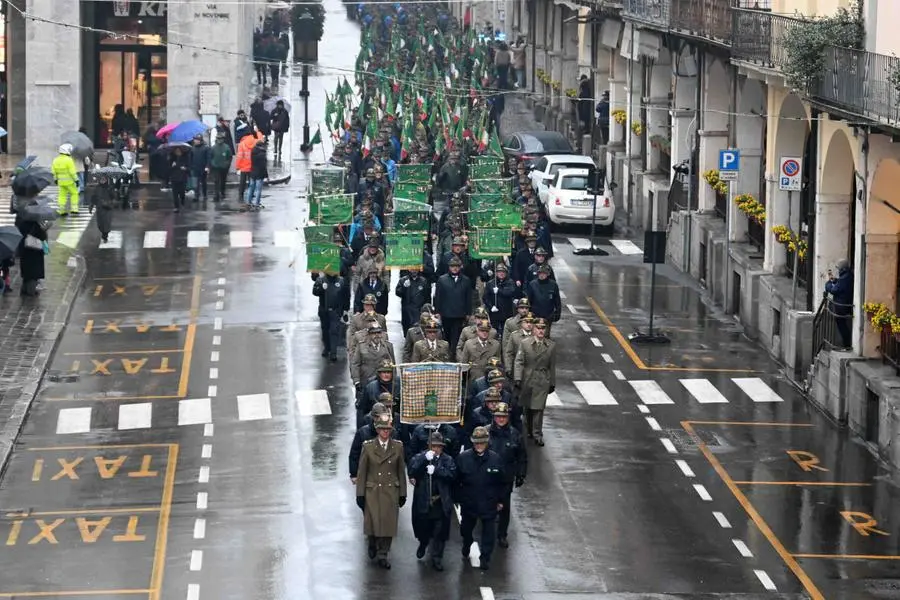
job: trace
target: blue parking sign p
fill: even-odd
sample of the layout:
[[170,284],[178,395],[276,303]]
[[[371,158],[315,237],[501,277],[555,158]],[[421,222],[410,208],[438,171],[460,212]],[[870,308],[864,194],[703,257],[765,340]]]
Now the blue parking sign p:
[[726,150],[720,150],[719,159],[719,171],[739,171],[740,163],[740,154],[739,150],[733,149],[728,149]]

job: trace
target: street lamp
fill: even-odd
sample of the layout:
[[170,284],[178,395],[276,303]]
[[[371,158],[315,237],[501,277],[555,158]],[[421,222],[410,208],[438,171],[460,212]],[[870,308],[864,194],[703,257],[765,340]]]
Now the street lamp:
[[308,152],[312,149],[310,145],[309,124],[309,91],[308,87],[309,67],[309,61],[315,59],[311,51],[316,41],[315,22],[313,17],[309,10],[305,10],[300,16],[297,22],[296,40],[301,41],[299,58],[302,62],[302,69],[301,88],[299,95],[303,100],[304,108],[303,141],[300,148],[302,152]]

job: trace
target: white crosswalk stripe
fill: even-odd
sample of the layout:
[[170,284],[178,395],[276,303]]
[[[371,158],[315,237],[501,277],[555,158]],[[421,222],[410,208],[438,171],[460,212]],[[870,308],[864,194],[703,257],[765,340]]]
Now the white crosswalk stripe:
[[237,396],[239,421],[272,419],[269,393],[262,394],[242,395]]
[[746,393],[754,402],[759,403],[782,402],[782,398],[764,382],[759,378],[735,378],[731,380]]
[[61,409],[58,415],[56,433],[61,434],[85,433],[90,431],[92,410],[89,406],[80,408],[69,408]]
[[[193,229],[187,231],[186,240],[180,235],[166,231],[126,231],[114,230],[110,232],[108,243],[98,242],[98,247],[104,250],[121,249],[128,240],[139,239],[143,249],[157,249],[186,245],[187,248],[207,248],[214,244],[223,245],[237,249],[254,247],[258,248],[267,247],[294,249],[301,247],[304,243],[303,230],[279,230],[259,233],[243,230],[234,230],[226,234],[214,233],[205,229]],[[67,220],[59,220],[60,225],[50,229],[51,239],[59,231],[58,242],[72,248],[76,247],[93,216],[86,213],[74,216],[70,215]],[[0,214],[0,226],[14,224],[14,215],[9,215],[7,220]]]
[[123,242],[123,235],[121,231],[111,230],[109,233],[107,242],[101,242],[99,246],[100,249],[121,249]]
[[617,405],[618,402],[602,381],[575,381],[574,384],[588,405]]
[[630,240],[613,239],[609,241],[622,255],[632,255],[643,254],[643,250]]
[[331,415],[331,409],[326,390],[307,390],[305,391],[296,391],[295,396],[297,411],[302,416]]
[[166,248],[167,236],[167,231],[146,231],[144,237],[144,242],[143,247],[148,249],[153,248]]
[[205,248],[209,246],[209,231],[201,230],[193,230],[188,232],[187,243],[187,247],[192,248]]
[[708,379],[681,379],[680,382],[699,403],[727,403],[728,401]]
[[651,380],[643,380],[639,381],[629,381],[629,383],[645,405],[651,405],[674,404],[674,402],[665,392],[658,382]]
[[569,237],[568,240],[575,250],[590,248],[591,244],[590,239],[578,238],[573,238]]
[[249,248],[253,246],[253,236],[251,231],[231,231],[229,235],[230,239],[230,246],[236,248]]

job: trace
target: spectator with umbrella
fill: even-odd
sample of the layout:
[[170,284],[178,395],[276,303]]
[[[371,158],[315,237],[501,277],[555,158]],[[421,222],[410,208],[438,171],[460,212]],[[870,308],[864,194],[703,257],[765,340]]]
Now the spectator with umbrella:
[[112,226],[113,209],[114,209],[116,198],[114,187],[111,183],[109,175],[103,171],[95,175],[96,179],[96,183],[93,187],[89,209],[92,214],[96,208],[97,212],[96,222],[104,243],[108,242],[108,236]]
[[85,185],[85,170],[89,167],[90,161],[93,157],[94,149],[93,143],[86,134],[86,130],[83,127],[77,131],[70,131],[62,134],[60,138],[60,144],[69,144],[72,148],[71,155],[75,164],[78,180],[78,187],[79,193],[83,193]]
[[0,227],[0,291],[5,294],[11,292],[11,283],[10,270],[14,263],[14,259],[23,237],[17,228],[13,226]]
[[203,135],[207,133],[210,128],[203,122],[195,120],[190,120],[179,123],[170,131],[168,138],[168,142],[178,142],[191,143],[194,138],[198,135]]
[[[17,213],[15,225],[22,237],[18,250],[19,260],[19,267],[22,280],[21,296],[39,296],[38,285],[39,281],[45,277],[44,257],[46,249],[47,234],[43,225],[44,219],[39,217],[43,216],[52,216],[52,209],[49,215],[45,211],[51,207],[46,205],[42,206],[33,198],[25,208]],[[29,211],[33,206],[35,211]],[[72,184],[74,188],[74,179]]]

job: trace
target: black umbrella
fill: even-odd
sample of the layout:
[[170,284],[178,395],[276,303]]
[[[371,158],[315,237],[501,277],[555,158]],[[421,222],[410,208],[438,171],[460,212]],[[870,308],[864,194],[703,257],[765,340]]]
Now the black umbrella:
[[18,247],[23,237],[17,228],[13,226],[0,227],[0,260],[5,260],[14,257]]
[[54,181],[54,177],[50,170],[42,167],[31,166],[15,174],[12,180],[11,186],[14,194],[23,197],[34,197]]
[[60,140],[61,144],[68,144],[72,145],[72,156],[79,158],[92,157],[94,152],[93,142],[84,133],[77,131],[70,131],[62,134]]
[[191,145],[187,143],[181,142],[167,142],[159,146],[157,150],[159,152],[170,152],[178,148],[185,150],[191,150]]
[[25,221],[43,222],[44,221],[53,221],[57,219],[58,215],[55,207],[50,204],[50,199],[43,197],[33,198],[26,204],[21,204],[18,213],[19,217]]
[[117,176],[127,174],[127,170],[123,167],[119,166],[106,166],[104,167],[96,168],[90,172],[92,176],[103,175],[113,176]]

